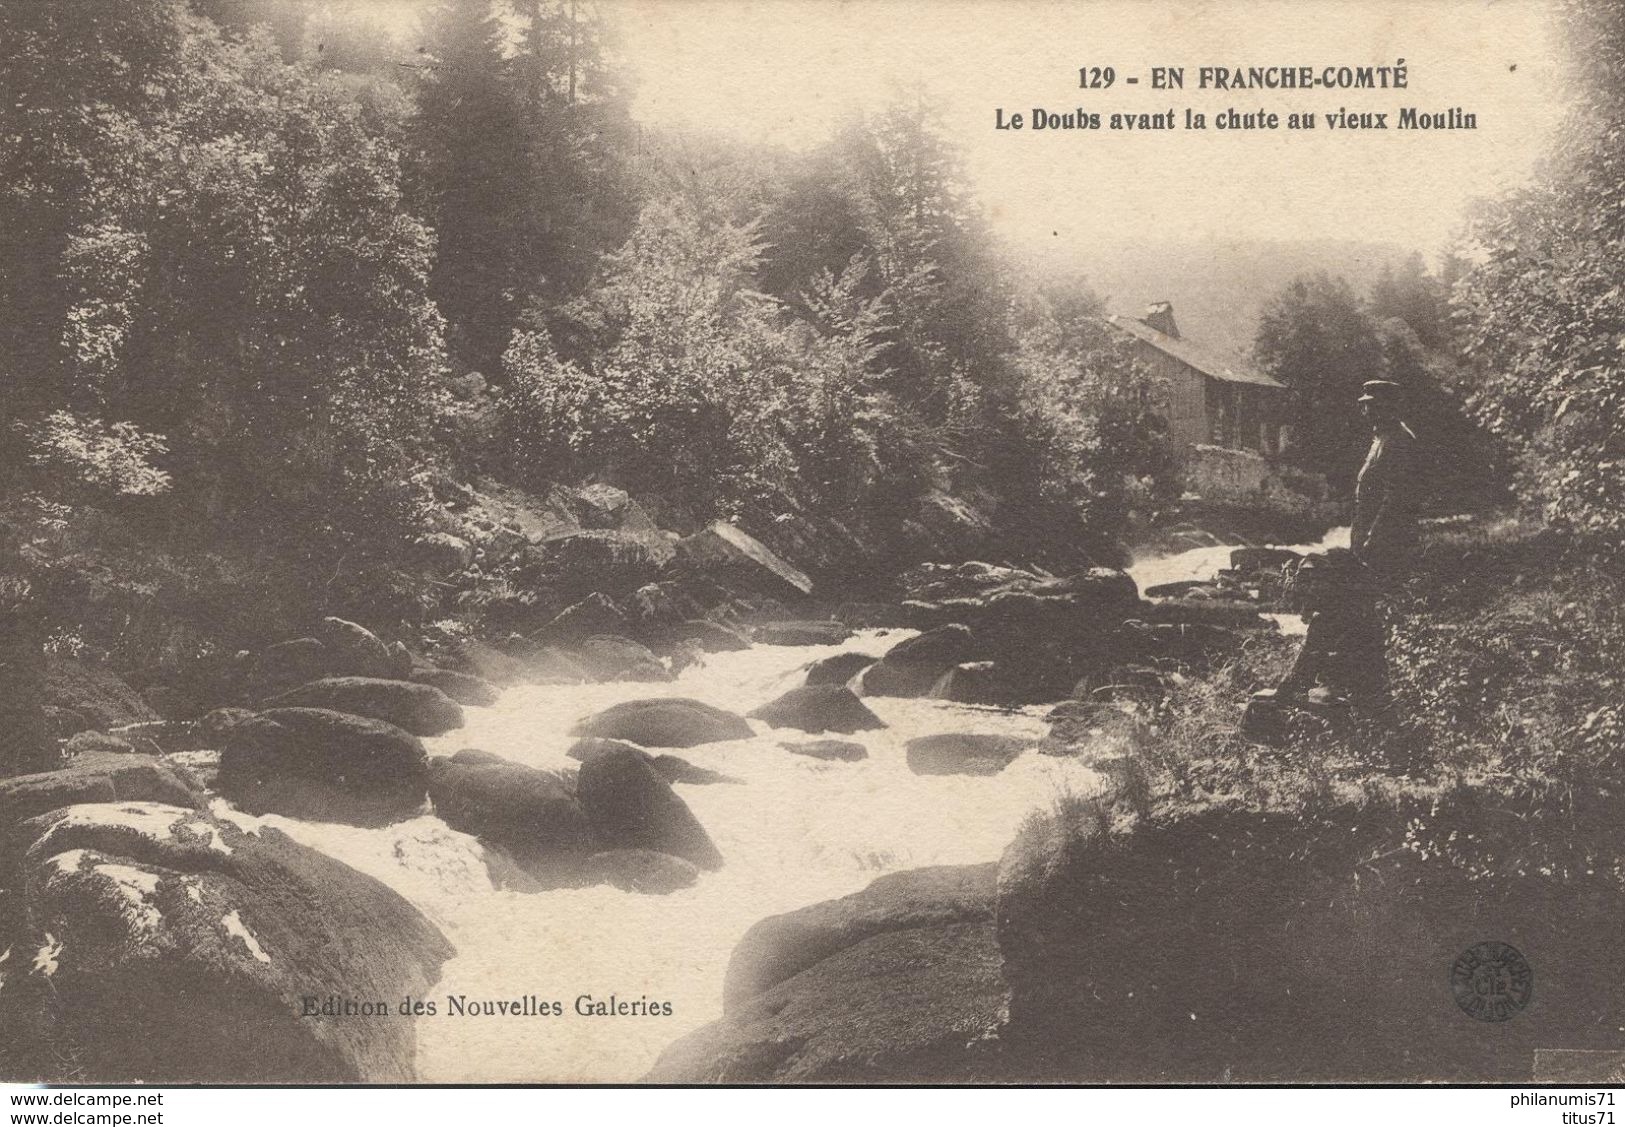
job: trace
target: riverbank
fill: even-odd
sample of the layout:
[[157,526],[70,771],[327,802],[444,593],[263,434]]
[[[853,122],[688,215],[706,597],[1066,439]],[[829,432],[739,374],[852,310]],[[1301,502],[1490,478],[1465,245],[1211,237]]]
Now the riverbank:
[[[823,620],[785,619],[804,576],[749,536],[720,526],[669,547],[661,570],[624,545],[650,543],[634,513],[620,512],[615,529],[568,531],[547,543],[554,558],[587,544],[612,564],[560,611],[559,591],[524,612],[536,626],[530,635],[448,636],[428,655],[339,618],[235,661],[223,706],[195,720],[158,719],[147,701],[106,670],[50,658],[41,685],[86,783],[49,771],[0,784],[14,882],[13,946],[59,952],[3,996],[18,1029],[42,1031],[53,988],[95,997],[111,972],[140,989],[142,951],[168,952],[164,977],[190,976],[163,907],[181,890],[148,864],[165,853],[164,833],[269,836],[345,864],[445,938],[433,993],[439,1014],[393,1015],[392,1067],[427,1080],[634,1079],[674,1037],[720,1016],[727,955],[760,918],[858,891],[876,876],[936,865],[991,864],[1033,808],[1103,787],[1098,771],[1058,734],[1053,700],[1075,694],[1092,711],[1128,684],[1116,671],[1137,659],[1189,670],[1274,624],[1235,600],[1140,600],[1136,588],[1228,560],[1228,551],[1144,564],[1136,576],[1099,568],[1060,576],[982,562],[910,571],[893,603],[828,603]],[[105,839],[116,880],[35,842],[50,811],[71,804],[79,821],[105,822],[111,802],[165,804],[150,837]],[[636,1023],[582,1020],[567,1038],[546,1022],[518,1029],[468,1005],[510,995],[554,1001],[611,997],[657,1010]],[[287,1059],[323,1059],[324,1075],[363,1076],[367,1054],[305,1045],[327,1014],[305,1022],[291,1001],[278,1019],[279,980],[259,983],[265,1042],[288,1044]],[[263,938],[264,891],[249,883],[222,905],[226,965],[252,981],[282,962]],[[88,898],[78,928],[96,933],[97,967],[79,961],[87,936],[58,934],[69,870]],[[58,1050],[104,1062],[121,1059],[120,1031],[139,1037],[139,1018]],[[650,801],[680,834],[651,840],[615,810]],[[122,897],[138,908],[136,932],[101,916]],[[371,972],[423,998],[419,970]],[[634,705],[642,718],[634,729],[605,720]],[[400,1065],[399,1036],[418,1046],[412,1064]],[[346,998],[331,982],[310,996]]]
[[[1614,1049],[1625,981],[1613,956],[1622,936],[1617,741],[1619,641],[1617,565],[1544,532],[1510,521],[1443,524],[1430,528],[1419,576],[1393,606],[1391,664],[1398,719],[1382,727],[1302,732],[1284,748],[1262,748],[1239,735],[1247,693],[1278,681],[1295,651],[1291,641],[1263,636],[1209,676],[1178,685],[1151,716],[1127,717],[1096,737],[1109,793],[1066,796],[1026,823],[987,880],[973,906],[920,889],[905,912],[903,890],[878,885],[860,897],[764,922],[765,935],[803,935],[774,955],[747,941],[734,964],[786,958],[822,933],[822,961],[731,1005],[726,1020],[671,1047],[648,1078],[661,1081],[1236,1082],[1535,1080],[1535,1048]],[[1484,943],[1509,945],[1534,969],[1534,994],[1474,1015],[1472,975],[1452,986],[1452,969]],[[938,970],[878,1007],[853,995],[869,956],[904,947],[927,952]],[[829,922],[854,913],[873,921],[857,932]],[[894,1036],[893,1052],[856,1052],[884,1034]]]

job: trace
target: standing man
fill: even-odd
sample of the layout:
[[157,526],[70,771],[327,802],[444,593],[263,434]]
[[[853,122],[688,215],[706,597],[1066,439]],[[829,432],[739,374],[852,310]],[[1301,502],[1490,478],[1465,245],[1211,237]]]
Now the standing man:
[[1416,500],[1420,484],[1417,471],[1417,438],[1401,418],[1399,406],[1401,387],[1387,380],[1365,381],[1359,404],[1373,431],[1373,440],[1357,479],[1350,545],[1357,559],[1367,568],[1380,591],[1387,591],[1403,579],[1417,547]]
[[1357,479],[1350,551],[1337,550],[1304,559],[1293,578],[1309,629],[1294,667],[1274,692],[1256,693],[1254,699],[1269,702],[1299,700],[1318,685],[1328,697],[1380,711],[1388,701],[1383,617],[1377,601],[1403,581],[1416,549],[1416,499],[1419,491],[1416,436],[1400,417],[1400,385],[1384,380],[1365,381],[1358,402],[1373,431],[1373,441]]

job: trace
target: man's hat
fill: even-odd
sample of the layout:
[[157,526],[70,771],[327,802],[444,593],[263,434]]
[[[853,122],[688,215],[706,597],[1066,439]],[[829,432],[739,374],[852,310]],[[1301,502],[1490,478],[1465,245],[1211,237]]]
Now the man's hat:
[[1388,380],[1367,380],[1362,385],[1363,393],[1357,401],[1362,403],[1369,402],[1386,402],[1391,403],[1397,401],[1402,390],[1398,384]]

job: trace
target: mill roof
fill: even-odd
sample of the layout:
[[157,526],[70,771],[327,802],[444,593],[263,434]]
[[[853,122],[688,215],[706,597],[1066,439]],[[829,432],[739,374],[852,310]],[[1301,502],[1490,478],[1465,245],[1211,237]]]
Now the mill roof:
[[1113,315],[1108,318],[1109,324],[1132,335],[1171,357],[1209,377],[1223,382],[1255,385],[1285,390],[1285,385],[1267,375],[1247,367],[1235,364],[1189,340],[1168,335],[1138,319],[1120,315]]

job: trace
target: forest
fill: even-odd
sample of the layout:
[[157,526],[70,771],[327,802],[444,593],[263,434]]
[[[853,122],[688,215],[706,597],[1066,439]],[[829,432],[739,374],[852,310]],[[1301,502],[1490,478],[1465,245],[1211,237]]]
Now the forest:
[[[1112,287],[1145,271],[1108,246],[1075,248],[1077,268],[1041,267],[1000,240],[936,106],[909,89],[800,150],[642,123],[610,13],[588,0],[423,0],[412,34],[359,0],[56,0],[0,6],[0,693],[0,939],[38,952],[0,998],[21,1020],[0,1041],[0,1075],[362,1081],[466,1078],[409,1022],[313,1043],[282,1002],[360,976],[377,997],[427,996],[460,946],[482,967],[510,967],[509,912],[542,935],[559,897],[613,884],[625,927],[570,954],[669,971],[685,1038],[617,1046],[612,1077],[694,1081],[1522,1079],[1526,1034],[1605,1046],[1625,984],[1566,923],[1617,925],[1625,458],[1625,7],[1555,0],[1569,109],[1529,182],[1476,204],[1447,248],[1243,247],[1195,272],[1212,308],[1234,289],[1250,364],[1286,387],[1292,436],[1275,468],[1319,489],[1314,527],[1265,503],[1242,524],[1215,525],[1161,412],[1165,390],[1107,318]],[[1421,548],[1381,610],[1390,695],[1376,719],[1346,713],[1274,742],[1243,731],[1249,695],[1280,683],[1300,646],[1282,566],[1345,517],[1372,438],[1356,400],[1374,378],[1397,384],[1424,459],[1414,473]],[[1488,1052],[1425,1005],[1433,941],[1454,943],[1468,902],[1594,975]],[[252,999],[275,1053],[222,1018],[170,1019],[174,980]],[[828,1010],[880,967],[911,977],[885,1013]],[[639,898],[679,892],[712,929],[692,951]],[[1379,984],[1357,962],[1397,921],[1421,937]],[[121,823],[112,802],[175,805],[162,832]],[[486,1046],[531,1081],[545,1044]],[[1336,993],[1352,981],[1378,988],[1411,1025]],[[136,876],[114,889],[80,862],[99,849]],[[1172,271],[1209,253],[1173,244],[1135,251]],[[1157,575],[1173,546],[1205,555],[1202,575]],[[1212,945],[1266,986],[1218,983]],[[200,863],[199,833],[250,858]],[[1292,1044],[1309,996],[1330,1025]],[[158,1047],[147,1030],[158,1019],[188,1032]],[[1127,993],[1101,1001],[1095,960]]]

